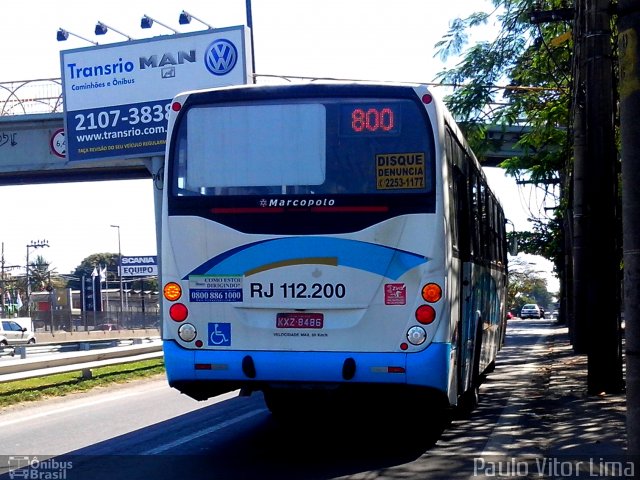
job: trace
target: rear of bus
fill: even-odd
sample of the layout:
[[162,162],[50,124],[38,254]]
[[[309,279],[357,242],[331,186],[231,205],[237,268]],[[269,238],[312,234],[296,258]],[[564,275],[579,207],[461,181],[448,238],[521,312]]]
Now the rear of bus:
[[426,87],[348,84],[307,84],[303,85],[233,87],[181,95],[174,100],[167,157],[162,233],[163,336],[166,367],[170,385],[199,400],[241,387],[247,391],[263,390],[270,405],[295,392],[387,387],[419,388],[449,396],[453,355],[446,287],[446,247],[440,169],[436,156],[436,107]]

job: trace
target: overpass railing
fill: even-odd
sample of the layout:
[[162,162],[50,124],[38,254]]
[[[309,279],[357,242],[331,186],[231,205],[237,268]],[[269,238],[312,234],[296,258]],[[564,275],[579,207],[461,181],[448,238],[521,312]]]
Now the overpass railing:
[[7,82],[0,82],[0,116],[4,116],[28,114],[33,114],[54,113],[63,112],[63,100],[61,78],[51,78],[49,79],[43,79],[27,80]]

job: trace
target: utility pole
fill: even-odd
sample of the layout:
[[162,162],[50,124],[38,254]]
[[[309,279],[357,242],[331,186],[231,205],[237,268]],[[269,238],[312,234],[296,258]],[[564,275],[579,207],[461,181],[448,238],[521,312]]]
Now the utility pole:
[[573,284],[572,307],[572,315],[569,320],[570,336],[572,345],[576,353],[587,353],[588,347],[587,327],[585,322],[587,297],[584,267],[589,260],[584,247],[585,237],[584,214],[585,210],[584,177],[586,150],[586,129],[585,112],[586,92],[584,66],[585,51],[584,44],[585,15],[584,10],[585,4],[584,0],[576,0],[576,8],[574,24],[574,61],[573,122],[573,145],[574,157],[572,177],[572,202],[571,216],[572,224],[571,235]]
[[118,324],[120,327],[124,322],[124,316],[123,318],[124,307],[123,298],[124,300],[123,289],[122,266],[121,239],[120,236],[120,225],[109,225],[113,228],[117,228],[118,236],[118,266],[119,288],[120,312]]
[[637,185],[637,179],[640,174],[640,125],[637,120],[640,116],[640,10],[636,0],[620,0],[618,4],[618,37],[620,84],[620,119],[622,146],[622,188],[623,228],[625,329],[625,348],[627,371],[627,451],[631,458],[638,458],[640,454],[640,294],[638,287],[640,283],[640,225],[638,221],[640,217],[640,190]]
[[589,393],[621,393],[624,389],[622,366],[620,311],[620,246],[619,229],[620,221],[617,195],[618,173],[615,143],[615,92],[613,64],[611,18],[609,11],[610,0],[585,0],[585,30],[584,49],[586,147],[583,165],[581,169],[582,181],[581,243],[583,263],[579,272],[576,268],[575,274],[583,284],[581,290],[585,293],[583,317],[576,317],[576,322],[586,322],[588,366],[587,388]]
[[29,249],[31,248],[35,249],[45,247],[49,247],[48,240],[40,240],[38,241],[31,241],[26,247],[26,298],[27,316],[30,317],[31,315],[30,296],[31,292],[30,281],[30,268],[31,266],[29,260]]
[[0,286],[2,298],[1,299],[1,309],[0,315],[3,319],[5,316],[5,302],[6,292],[5,287],[6,289],[5,278],[5,268],[4,245],[4,241],[1,245],[0,270]]

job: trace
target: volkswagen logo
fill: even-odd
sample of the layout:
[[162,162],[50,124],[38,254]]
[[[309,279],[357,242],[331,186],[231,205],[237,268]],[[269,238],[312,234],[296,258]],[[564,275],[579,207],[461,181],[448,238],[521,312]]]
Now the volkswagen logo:
[[224,75],[228,73],[233,69],[237,62],[238,56],[237,50],[233,43],[225,39],[217,39],[207,48],[204,60],[206,68],[214,75]]

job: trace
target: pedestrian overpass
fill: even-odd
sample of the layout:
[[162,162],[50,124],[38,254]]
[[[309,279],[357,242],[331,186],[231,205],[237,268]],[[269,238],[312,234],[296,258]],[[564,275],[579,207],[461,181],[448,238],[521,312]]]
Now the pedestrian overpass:
[[[70,162],[66,160],[66,146],[64,134],[62,93],[59,79],[47,79],[20,82],[0,83],[0,185],[55,183],[79,181],[112,180],[144,178],[152,178],[150,158],[113,159],[104,161]],[[494,167],[504,160],[519,154],[515,143],[528,128],[520,126],[490,126],[488,134],[495,148],[482,159],[482,165]]]

